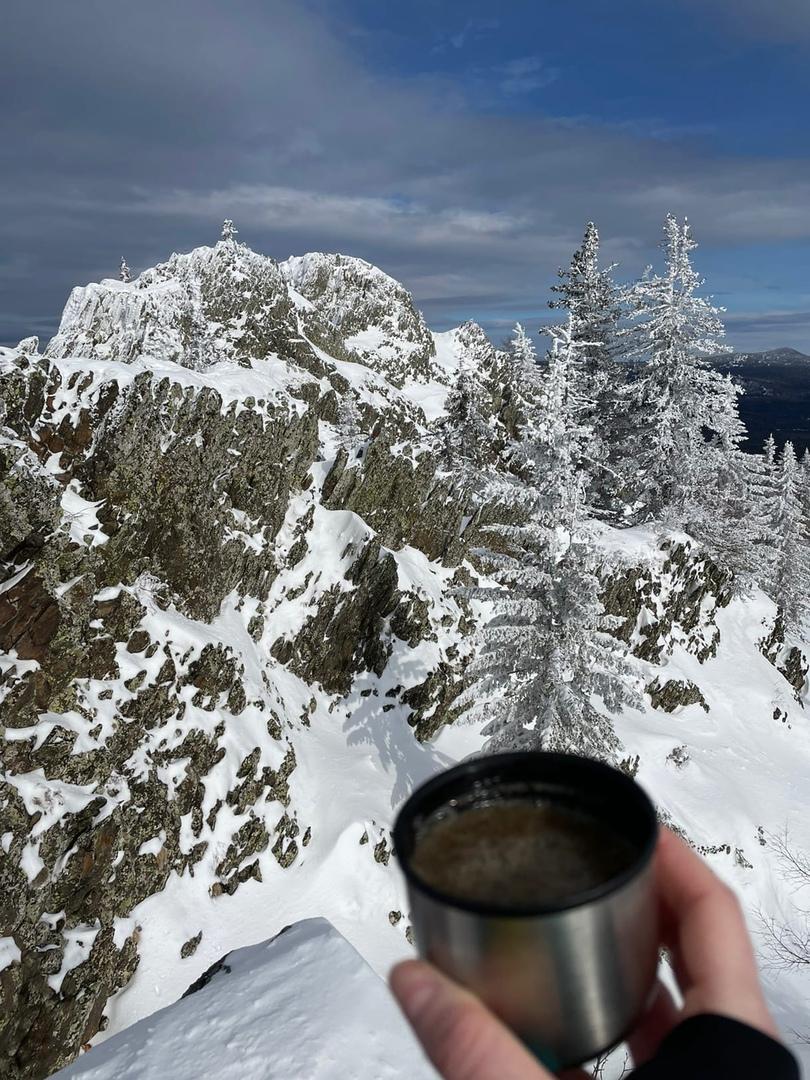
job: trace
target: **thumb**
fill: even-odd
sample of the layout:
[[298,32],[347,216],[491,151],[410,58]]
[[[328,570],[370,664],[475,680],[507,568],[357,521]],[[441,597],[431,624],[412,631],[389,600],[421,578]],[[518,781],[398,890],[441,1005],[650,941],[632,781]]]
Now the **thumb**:
[[428,1056],[444,1080],[541,1080],[552,1080],[552,1075],[536,1061],[520,1042],[477,998],[448,979],[427,963],[419,961],[405,961],[391,971],[390,982],[393,993]]

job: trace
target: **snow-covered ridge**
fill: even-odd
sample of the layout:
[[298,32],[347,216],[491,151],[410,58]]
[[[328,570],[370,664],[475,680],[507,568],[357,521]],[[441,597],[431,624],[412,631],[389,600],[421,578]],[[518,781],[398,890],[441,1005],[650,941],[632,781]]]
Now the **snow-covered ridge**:
[[129,281],[108,280],[74,289],[65,308],[58,331],[46,349],[48,357],[89,357],[130,362],[143,355],[201,370],[230,359],[242,363],[267,356],[271,350],[292,361],[306,351],[307,338],[332,354],[342,352],[398,381],[441,379],[441,372],[431,362],[435,349],[432,337],[409,293],[391,277],[365,261],[341,255],[312,253],[280,263],[231,240],[177,255]]
[[[73,289],[64,310],[58,332],[45,348],[45,359],[65,364],[93,361],[96,372],[126,383],[133,377],[121,371],[122,364],[132,366],[134,375],[147,368],[184,386],[204,386],[222,390],[223,405],[239,396],[271,400],[287,389],[297,398],[308,396],[298,390],[306,383],[329,378],[340,392],[347,381],[354,404],[380,412],[389,406],[404,410],[417,425],[436,420],[466,346],[456,333],[432,335],[406,289],[383,271],[360,259],[315,252],[280,263],[231,240],[179,254],[130,281],[106,280]],[[38,355],[33,339],[8,352],[9,356]],[[181,375],[181,369],[198,372],[201,379]]]

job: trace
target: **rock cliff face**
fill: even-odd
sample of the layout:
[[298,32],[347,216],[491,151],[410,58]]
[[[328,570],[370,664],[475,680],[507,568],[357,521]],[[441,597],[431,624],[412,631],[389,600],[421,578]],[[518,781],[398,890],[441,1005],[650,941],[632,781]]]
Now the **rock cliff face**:
[[58,333],[42,356],[31,341],[2,354],[2,434],[0,438],[0,705],[5,732],[0,806],[4,855],[0,877],[0,930],[9,960],[0,973],[5,1008],[0,1055],[4,1076],[45,1077],[99,1031],[108,997],[127,983],[138,963],[138,926],[129,913],[173,876],[194,875],[204,862],[212,898],[233,894],[248,880],[262,881],[270,858],[279,872],[292,873],[313,832],[291,799],[290,780],[297,766],[295,739],[331,708],[353,716],[359,695],[387,687],[382,709],[405,717],[417,735],[436,730],[451,713],[463,666],[466,611],[448,586],[465,556],[458,537],[462,509],[436,472],[424,413],[396,384],[430,384],[433,396],[445,393],[449,375],[433,364],[434,341],[402,287],[360,260],[314,255],[282,265],[228,242],[173,258],[131,283],[105,282],[72,292]]
[[[439,460],[436,422],[455,373],[462,362],[478,381],[496,434],[517,421],[501,377],[504,360],[474,323],[443,335],[431,335],[403,287],[362,260],[313,253],[281,264],[228,241],[172,258],[130,283],[108,282],[73,290],[57,335],[41,354],[34,338],[0,354],[0,710],[3,732],[0,784],[0,1073],[13,1079],[38,1080],[72,1059],[108,1022],[116,1028],[170,1000],[228,949],[263,938],[307,914],[329,914],[351,938],[354,926],[378,935],[380,958],[404,951],[409,930],[387,831],[392,809],[413,784],[452,759],[429,742],[454,719],[479,608],[458,589],[474,579],[477,536],[458,481]],[[615,561],[605,532],[605,603],[646,670],[651,709],[710,709],[688,664],[666,671],[675,653],[700,666],[716,657],[730,583],[686,537],[645,538]],[[772,626],[762,631],[761,651],[790,681],[791,708],[800,707],[805,661]],[[151,998],[138,990],[138,964],[148,966]]]

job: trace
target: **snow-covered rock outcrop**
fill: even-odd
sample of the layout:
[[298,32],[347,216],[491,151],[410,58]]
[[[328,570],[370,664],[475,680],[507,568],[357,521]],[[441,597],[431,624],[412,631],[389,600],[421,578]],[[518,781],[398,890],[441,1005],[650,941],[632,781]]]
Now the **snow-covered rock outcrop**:
[[355,950],[324,919],[311,919],[291,926],[274,939],[227,954],[179,1002],[134,1025],[57,1074],[61,1080],[191,1080],[213,1075],[220,1080],[355,1080],[428,1080],[436,1075],[415,1044],[402,1017],[383,984]]
[[56,336],[47,347],[49,357],[90,357],[127,363],[143,355],[201,370],[228,358],[240,361],[263,358],[296,334],[295,310],[276,261],[231,241],[222,241],[212,248],[201,247],[187,254],[174,254],[167,262],[142,273],[134,282],[108,280],[72,290]]
[[435,353],[433,337],[403,286],[377,268],[357,258],[315,252],[279,263],[230,240],[177,255],[129,282],[110,280],[73,289],[59,327],[46,352],[51,358],[84,357],[128,363],[143,355],[200,370],[229,359],[245,364],[273,353],[319,367],[311,346],[322,346],[332,359],[361,361],[398,385],[414,381],[425,382],[442,374],[431,361]]
[[398,385],[413,381],[425,381],[436,375],[431,360],[436,350],[432,336],[410,295],[401,284],[379,269],[360,259],[337,254],[310,253],[300,257],[293,257],[280,264],[279,269],[290,286],[296,301],[305,314],[314,312],[343,339],[344,346],[366,363],[378,367]]

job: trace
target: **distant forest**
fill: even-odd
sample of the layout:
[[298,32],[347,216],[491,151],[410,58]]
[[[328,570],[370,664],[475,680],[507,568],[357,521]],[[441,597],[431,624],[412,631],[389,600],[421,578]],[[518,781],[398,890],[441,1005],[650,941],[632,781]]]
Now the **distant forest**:
[[742,443],[742,448],[750,452],[760,452],[767,437],[772,433],[778,446],[790,439],[799,455],[810,447],[810,357],[791,349],[782,349],[758,354],[737,354],[714,359],[713,364],[719,372],[730,374],[744,387],[745,393],[739,398],[739,412],[748,432],[748,439]]

